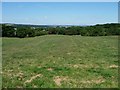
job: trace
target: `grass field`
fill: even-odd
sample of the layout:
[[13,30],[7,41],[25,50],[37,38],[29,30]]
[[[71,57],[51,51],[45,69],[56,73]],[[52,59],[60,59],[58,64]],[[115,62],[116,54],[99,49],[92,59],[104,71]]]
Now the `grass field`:
[[38,88],[36,87],[49,88],[65,88],[63,87],[70,88],[113,88],[118,87],[118,36],[107,36],[95,37],[77,36],[73,36],[51,35],[46,35],[48,36],[43,36],[31,38],[22,38],[24,39],[16,38],[3,38],[3,48],[2,52],[3,56],[3,87],[17,87],[15,88],[24,87],[31,87]]

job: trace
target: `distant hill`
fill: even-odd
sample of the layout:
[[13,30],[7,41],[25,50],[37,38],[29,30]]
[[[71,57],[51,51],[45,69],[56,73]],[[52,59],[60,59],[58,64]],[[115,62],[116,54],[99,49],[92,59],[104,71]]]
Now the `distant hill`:
[[23,26],[28,27],[52,27],[49,25],[37,25],[25,24],[19,24],[7,23],[2,23],[8,25],[8,26],[21,27],[25,27]]
[[23,26],[27,27],[25,26],[30,27],[41,27],[45,28],[50,27],[58,27],[56,26],[61,27],[65,27],[78,26],[86,27],[87,26],[120,26],[120,23],[109,23],[103,24],[89,25],[39,25],[25,24],[21,24],[7,23],[1,23],[9,26],[20,27],[25,27]]
[[65,27],[78,26],[91,26],[89,25],[38,25],[26,24],[20,24],[8,23],[1,23],[7,25],[8,26],[21,27],[25,27],[23,26],[27,27],[25,26],[30,27],[40,27],[44,28],[51,27]]

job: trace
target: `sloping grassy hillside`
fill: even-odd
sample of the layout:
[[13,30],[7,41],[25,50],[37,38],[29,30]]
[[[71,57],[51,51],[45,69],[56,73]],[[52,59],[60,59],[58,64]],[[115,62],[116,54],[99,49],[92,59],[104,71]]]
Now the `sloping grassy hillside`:
[[3,38],[3,87],[34,87],[53,88],[55,87],[60,88],[66,87],[75,88],[79,87],[80,88],[84,87],[95,88],[97,87],[100,88],[118,87],[118,37],[116,36],[107,36],[95,37],[73,36],[51,35],[46,35],[48,36],[43,36],[31,38],[22,38],[24,39],[16,38]]

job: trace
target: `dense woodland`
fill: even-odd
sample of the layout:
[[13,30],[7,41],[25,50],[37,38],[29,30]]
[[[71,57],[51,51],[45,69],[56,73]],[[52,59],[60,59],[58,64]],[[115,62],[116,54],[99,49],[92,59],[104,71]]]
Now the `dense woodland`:
[[2,32],[2,37],[17,37],[21,38],[28,37],[33,37],[38,36],[51,34],[64,35],[74,35],[89,36],[103,36],[116,35],[120,35],[120,24],[118,23],[113,23],[111,24],[99,24],[92,26],[69,26],[67,27],[63,26],[59,26],[53,27],[55,26],[47,27],[34,27],[30,25],[21,25],[23,26],[18,25],[14,26],[14,25],[1,24],[2,26],[2,30],[0,32]]

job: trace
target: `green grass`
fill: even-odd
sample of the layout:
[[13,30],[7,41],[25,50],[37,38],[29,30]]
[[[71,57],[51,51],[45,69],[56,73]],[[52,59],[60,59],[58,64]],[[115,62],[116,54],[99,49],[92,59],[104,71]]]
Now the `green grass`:
[[3,87],[29,87],[48,88],[65,88],[63,87],[70,88],[117,88],[118,86],[118,36],[106,36],[96,37],[74,36],[52,35],[46,35],[48,36],[43,36],[31,38],[25,38],[21,39],[17,38],[3,38],[3,48],[2,52],[3,56]]
[[2,72],[1,74],[2,70],[2,38],[0,38],[0,89],[2,89]]

